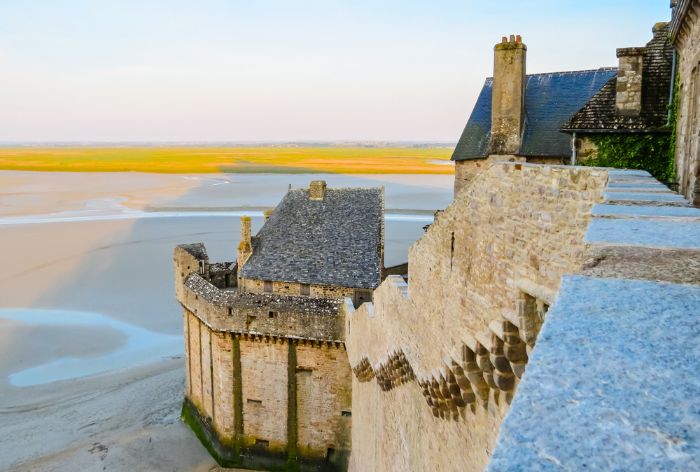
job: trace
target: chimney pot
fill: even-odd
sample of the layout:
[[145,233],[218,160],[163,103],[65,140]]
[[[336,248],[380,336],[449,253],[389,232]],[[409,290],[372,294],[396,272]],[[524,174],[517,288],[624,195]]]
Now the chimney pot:
[[317,180],[310,183],[309,192],[309,199],[316,201],[323,201],[325,197],[326,186],[326,182],[322,180]]
[[264,221],[267,222],[274,211],[274,209],[267,209],[263,211]]
[[502,36],[502,44],[506,44],[508,42],[508,38],[506,36]]
[[513,43],[515,42],[515,35],[510,35],[510,42]]

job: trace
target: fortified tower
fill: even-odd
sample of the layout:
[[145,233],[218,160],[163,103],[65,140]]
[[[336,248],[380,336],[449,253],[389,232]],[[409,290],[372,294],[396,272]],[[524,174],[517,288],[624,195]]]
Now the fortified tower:
[[262,229],[253,237],[250,216],[241,217],[241,235],[236,262],[210,263],[204,245],[198,243],[177,246],[174,253],[176,293],[184,312],[185,357],[187,374],[183,417],[221,464],[263,468],[288,463],[303,470],[315,470],[322,465],[332,470],[346,470],[350,448],[351,406],[351,371],[344,345],[344,306],[370,301],[372,290],[380,284],[383,267],[383,189],[328,189],[322,180],[305,189],[290,190],[274,211],[266,212]]

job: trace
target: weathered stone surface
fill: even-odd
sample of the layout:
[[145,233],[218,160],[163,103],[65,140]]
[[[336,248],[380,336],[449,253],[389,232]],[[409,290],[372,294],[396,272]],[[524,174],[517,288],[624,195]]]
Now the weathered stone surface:
[[645,281],[601,279],[579,276],[565,276],[557,302],[550,310],[526,374],[519,386],[509,414],[502,425],[498,443],[488,467],[490,471],[520,470],[525,463],[530,471],[557,470],[663,470],[683,471],[700,469],[700,414],[696,405],[700,382],[696,372],[700,351],[697,339],[700,334],[695,314],[700,313],[700,288]]
[[[507,360],[505,340],[516,341],[519,316],[518,305],[522,286],[535,287],[537,294],[556,292],[561,274],[578,270],[586,255],[583,237],[591,217],[591,205],[601,201],[607,174],[605,170],[538,166],[533,164],[490,162],[444,212],[440,213],[423,238],[412,247],[409,255],[410,287],[399,277],[390,277],[375,291],[373,304],[366,304],[354,311],[346,305],[346,341],[351,365],[356,367],[353,382],[353,449],[350,466],[354,470],[479,470],[486,465],[500,423],[518,381],[513,368],[522,376],[524,365]],[[374,381],[379,366],[391,364],[392,353],[402,352],[417,380],[400,383]],[[514,360],[528,358],[523,340],[507,345]],[[501,340],[492,343],[492,334]]]
[[586,234],[585,241],[590,244],[601,245],[622,245],[677,249],[700,249],[700,222],[685,222],[663,221],[644,219],[609,219],[597,218],[591,222]]
[[[677,200],[616,211],[612,202],[601,205],[607,181],[633,184],[644,190],[651,180],[647,172],[547,167],[518,163],[494,163],[483,169],[410,250],[410,287],[399,277],[390,277],[375,291],[374,302],[354,310],[346,305],[346,341],[351,364],[355,367],[352,470],[483,470],[494,447],[505,452],[489,467],[498,470],[547,470],[561,463],[568,470],[587,463],[591,469],[659,470],[659,447],[667,443],[666,459],[687,457],[698,449],[697,426],[690,400],[700,394],[695,380],[675,389],[674,401],[684,401],[685,414],[669,418],[673,437],[685,440],[677,446],[663,439],[666,430],[652,423],[649,433],[623,415],[634,414],[635,407],[622,408],[623,416],[604,406],[626,401],[646,410],[642,417],[651,418],[671,408],[666,392],[652,394],[674,379],[672,361],[695,334],[689,323],[697,309],[694,296],[683,296],[673,313],[664,313],[687,288],[671,282],[698,283],[699,240],[697,219],[678,205]],[[602,289],[556,295],[562,276],[579,272],[606,277],[598,280],[579,276],[575,280],[597,280]],[[417,380],[395,385],[380,366],[392,366],[395,352],[402,352]],[[519,400],[525,384],[548,400],[547,407],[533,409],[531,400]],[[645,281],[629,281],[630,290],[614,277],[641,277],[659,280],[658,289],[644,294]],[[557,335],[546,336],[552,305],[568,322],[559,321]],[[519,421],[496,441],[496,433],[508,410]],[[564,448],[572,448],[572,459],[561,460],[558,450],[560,428],[566,432]],[[651,367],[664,370],[651,375],[666,380],[638,389]],[[636,449],[634,435],[654,436],[650,449]],[[629,434],[624,443],[616,443],[606,427]],[[595,416],[578,406],[581,395],[593,403]],[[692,364],[697,348],[681,352],[684,363]],[[534,367],[543,369],[547,376],[532,380]],[[652,323],[654,313],[663,313],[658,327]],[[684,318],[679,326],[671,324],[675,316]],[[605,313],[605,323],[598,323],[599,313]],[[663,357],[661,365],[647,356]],[[548,350],[544,364],[537,357]],[[648,298],[656,301],[640,310]],[[658,354],[657,345],[667,346]]]

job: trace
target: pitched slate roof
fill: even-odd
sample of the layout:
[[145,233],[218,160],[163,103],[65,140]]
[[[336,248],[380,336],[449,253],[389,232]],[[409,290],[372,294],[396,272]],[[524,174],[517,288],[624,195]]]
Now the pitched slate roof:
[[382,188],[352,188],[332,189],[328,188],[323,201],[311,201],[307,189],[290,190],[277,207],[253,240],[253,254],[238,273],[242,278],[362,288],[375,288],[381,283],[381,277],[384,197]]
[[[569,156],[571,152],[570,138],[559,131],[562,125],[596,93],[617,71],[613,68],[602,68],[595,70],[545,73],[526,76],[524,133],[518,156]],[[493,79],[487,78],[467,124],[453,153],[452,160],[456,161],[488,157],[491,126],[491,107]]]
[[669,24],[659,24],[654,29],[654,37],[646,46],[646,53],[643,60],[642,79],[642,108],[639,116],[621,116],[616,111],[616,85],[617,75],[611,78],[596,95],[591,98],[561,129],[568,131],[585,132],[630,132],[655,130],[664,126],[668,118],[668,108],[672,73],[673,47],[669,39]]

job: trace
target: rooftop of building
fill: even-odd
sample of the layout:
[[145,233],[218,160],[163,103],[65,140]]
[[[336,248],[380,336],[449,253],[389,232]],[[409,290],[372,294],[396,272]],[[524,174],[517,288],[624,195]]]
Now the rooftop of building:
[[581,132],[629,132],[655,130],[661,129],[667,124],[674,50],[669,38],[670,23],[658,23],[653,30],[654,37],[641,49],[644,53],[642,72],[642,102],[640,116],[625,116],[616,112],[616,88],[617,78],[616,74],[579,110],[562,126],[562,130]]
[[380,284],[383,254],[383,217],[384,197],[382,188],[324,188],[325,193],[322,199],[310,198],[310,189],[295,189],[289,191],[253,239],[253,253],[239,271],[241,278],[310,284],[372,289]]
[[[560,131],[565,122],[607,83],[616,74],[617,68],[602,68],[593,70],[555,72],[526,75],[524,132],[518,155],[528,157],[558,157],[570,156],[571,152],[570,138]],[[452,156],[455,161],[484,158],[488,156],[491,131],[491,117],[493,78],[487,78],[481,91],[471,115]]]

